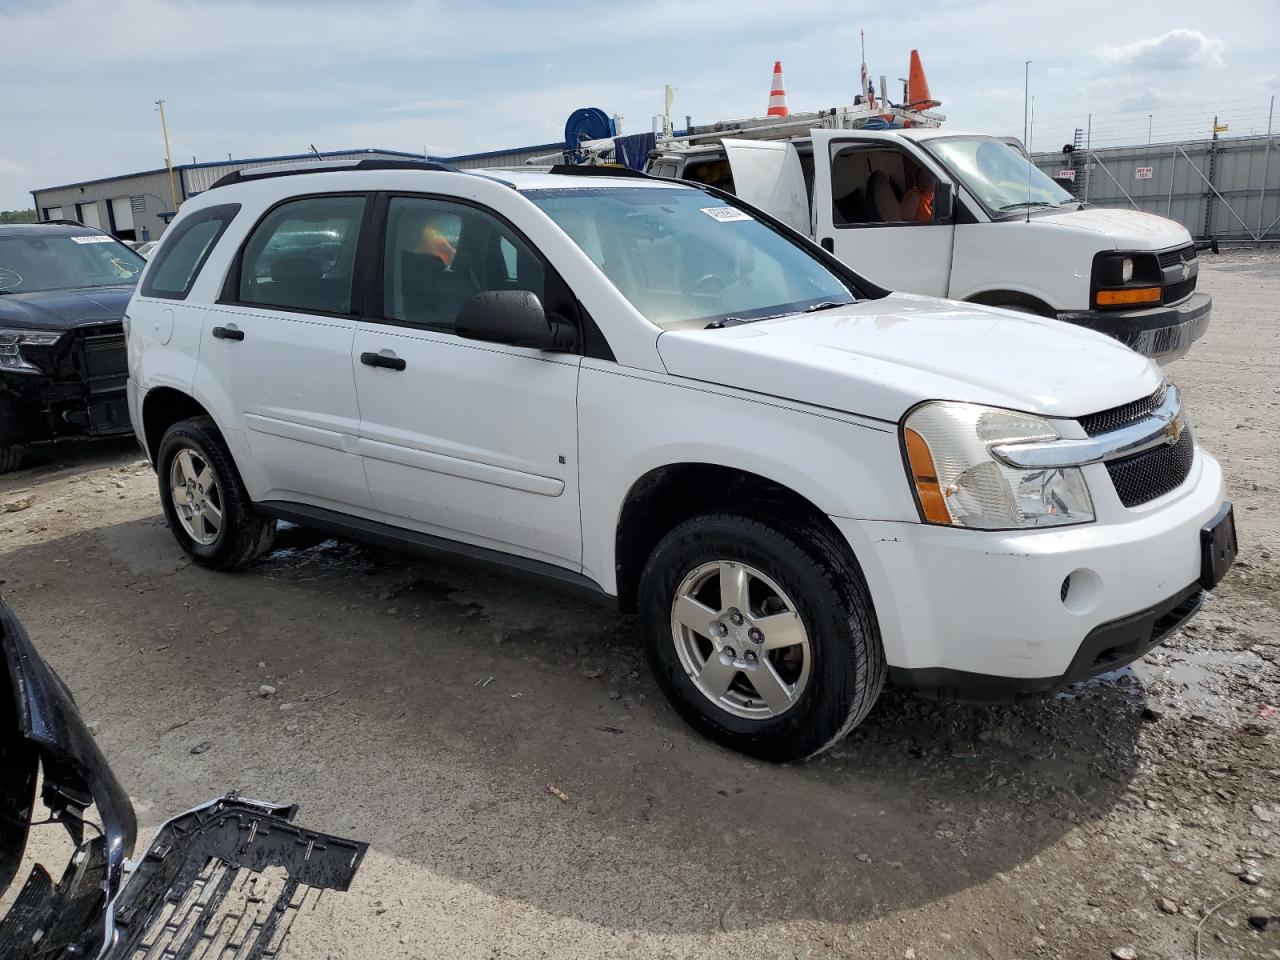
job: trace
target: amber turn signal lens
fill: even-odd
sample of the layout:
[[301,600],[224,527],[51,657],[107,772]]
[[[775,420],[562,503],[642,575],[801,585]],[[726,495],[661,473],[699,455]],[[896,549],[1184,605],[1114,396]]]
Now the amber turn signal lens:
[[923,437],[914,430],[908,428],[904,431],[907,454],[913,481],[924,516],[927,522],[951,525],[952,520],[937,478],[937,472],[928,446]]
[[1147,287],[1117,290],[1108,290],[1098,291],[1096,295],[1096,302],[1098,306],[1109,306],[1144,303],[1158,303],[1161,298],[1161,289],[1157,287]]

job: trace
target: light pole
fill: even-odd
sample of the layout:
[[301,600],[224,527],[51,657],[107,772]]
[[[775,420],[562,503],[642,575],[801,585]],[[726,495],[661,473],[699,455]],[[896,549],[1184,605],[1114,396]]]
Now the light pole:
[[1152,141],[1152,114],[1148,114],[1148,145],[1150,145]]
[[165,152],[166,165],[170,184],[173,207],[174,212],[178,209],[179,203],[178,194],[171,156],[164,106],[164,99],[160,99],[155,102],[158,107],[160,115]]

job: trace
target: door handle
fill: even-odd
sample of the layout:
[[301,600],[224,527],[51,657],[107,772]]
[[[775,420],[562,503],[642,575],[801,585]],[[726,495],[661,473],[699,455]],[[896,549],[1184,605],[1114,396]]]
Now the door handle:
[[396,371],[403,371],[407,365],[405,360],[397,357],[393,354],[368,352],[362,352],[360,358],[361,363],[368,366],[384,368]]
[[212,334],[214,338],[225,340],[243,341],[245,337],[245,333],[234,326],[217,326],[212,329]]
[[830,237],[824,237],[821,241],[822,248],[828,252],[834,252],[834,240]]

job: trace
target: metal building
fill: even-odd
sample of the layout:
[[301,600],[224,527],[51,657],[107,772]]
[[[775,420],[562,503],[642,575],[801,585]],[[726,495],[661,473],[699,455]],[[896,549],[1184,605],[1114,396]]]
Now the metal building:
[[[225,174],[236,170],[268,165],[314,161],[315,153],[175,165],[172,186],[166,168],[33,190],[32,194],[38,218],[42,220],[69,218],[108,231],[125,240],[154,240],[159,238],[183,200],[205,190]],[[375,158],[390,159],[421,159],[421,154],[377,149],[322,152],[320,158],[330,160]]]

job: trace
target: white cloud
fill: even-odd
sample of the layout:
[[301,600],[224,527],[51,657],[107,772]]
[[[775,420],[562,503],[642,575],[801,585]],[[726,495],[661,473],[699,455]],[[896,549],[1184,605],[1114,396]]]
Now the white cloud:
[[1166,90],[1148,88],[1128,95],[1120,99],[1117,106],[1119,111],[1123,112],[1147,110],[1153,110],[1176,105],[1185,101],[1184,97],[1179,96]]
[[25,173],[25,168],[14,162],[0,156],[0,175],[19,175]]
[[1106,46],[1099,49],[1096,54],[1104,61],[1135,70],[1158,72],[1220,67],[1224,66],[1222,55],[1226,44],[1222,41],[1190,29],[1174,29],[1160,36],[1137,41],[1122,46]]

